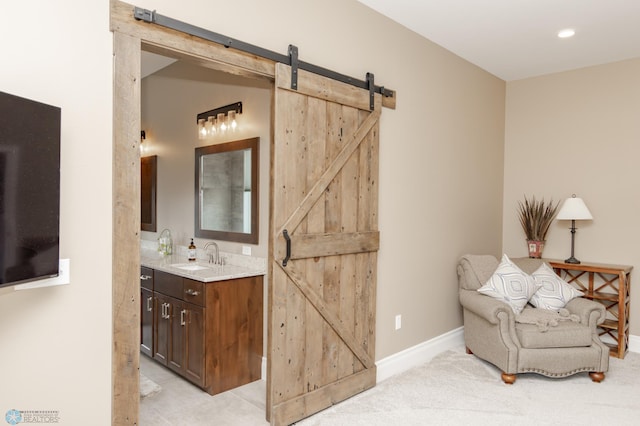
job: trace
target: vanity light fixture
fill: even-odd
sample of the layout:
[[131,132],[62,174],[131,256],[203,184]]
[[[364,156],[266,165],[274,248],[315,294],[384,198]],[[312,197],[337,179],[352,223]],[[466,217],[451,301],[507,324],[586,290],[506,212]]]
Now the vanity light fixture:
[[570,28],[566,28],[568,29],[564,29],[558,32],[557,36],[560,38],[569,38],[574,36],[575,34],[575,30]]
[[236,102],[234,103],[197,114],[198,136],[200,140],[211,138],[219,134],[222,134],[228,131],[234,131],[238,126],[238,115],[243,113],[242,102]]

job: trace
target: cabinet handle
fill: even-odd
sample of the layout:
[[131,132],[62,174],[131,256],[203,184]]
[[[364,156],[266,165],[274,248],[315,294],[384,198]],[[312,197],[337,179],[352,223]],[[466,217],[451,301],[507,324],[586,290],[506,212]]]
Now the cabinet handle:
[[153,298],[152,297],[148,297],[147,300],[147,311],[150,312],[152,311],[152,308],[151,303]]
[[141,275],[140,278],[140,280],[148,280],[152,278],[151,276],[147,275]]
[[188,295],[191,296],[195,296],[199,295],[199,292],[195,290],[191,289],[188,289],[184,292]]
[[181,325],[184,326],[185,324],[185,319],[184,317],[186,313],[186,310],[183,309],[181,312]]
[[169,303],[163,303],[163,315],[162,313],[163,318],[168,319],[169,319],[169,307],[170,307]]

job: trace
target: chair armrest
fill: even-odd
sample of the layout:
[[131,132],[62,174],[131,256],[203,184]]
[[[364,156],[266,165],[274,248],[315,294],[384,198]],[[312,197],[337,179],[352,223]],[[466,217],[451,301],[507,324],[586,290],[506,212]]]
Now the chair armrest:
[[[504,302],[485,295],[473,290],[469,290],[459,289],[459,300],[464,309],[466,309],[476,314],[490,323],[495,324],[499,324],[499,313],[506,313],[509,323],[515,323],[515,314],[509,305]],[[504,314],[500,316],[504,318]]]
[[604,322],[606,315],[606,310],[603,304],[581,297],[572,300],[564,307],[572,314],[578,315],[581,323],[587,325],[595,331],[596,325],[602,324]]

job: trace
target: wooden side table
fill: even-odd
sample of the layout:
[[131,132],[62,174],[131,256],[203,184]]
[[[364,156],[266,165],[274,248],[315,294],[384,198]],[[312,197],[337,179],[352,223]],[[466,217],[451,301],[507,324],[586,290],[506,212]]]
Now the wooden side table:
[[630,276],[633,266],[592,263],[569,264],[561,261],[549,261],[550,265],[558,275],[584,293],[584,297],[601,303],[605,306],[607,316],[603,324],[599,325],[599,335],[607,338],[602,341],[611,348],[610,355],[620,358],[624,358],[628,350],[629,342],[630,281]]

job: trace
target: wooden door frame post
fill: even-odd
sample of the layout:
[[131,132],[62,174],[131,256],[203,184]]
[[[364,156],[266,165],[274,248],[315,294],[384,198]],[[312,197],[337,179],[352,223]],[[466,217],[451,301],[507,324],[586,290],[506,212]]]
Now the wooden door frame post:
[[140,294],[138,285],[140,273],[140,148],[140,39],[116,32],[114,36],[113,139],[113,190],[112,291],[112,404],[111,420],[113,425],[139,425],[139,364]]
[[205,67],[240,75],[274,79],[274,63],[200,40],[179,32],[137,21],[133,17],[134,6],[117,0],[111,0],[110,6],[111,30],[113,34],[114,70],[113,101],[113,165],[112,296],[112,368],[111,425],[139,425],[139,366],[140,304],[139,300],[140,250],[140,152],[139,148],[141,123],[140,112],[140,65],[141,49],[162,53]]

